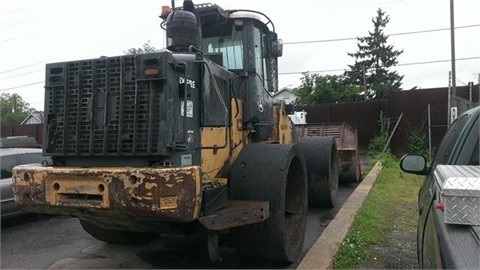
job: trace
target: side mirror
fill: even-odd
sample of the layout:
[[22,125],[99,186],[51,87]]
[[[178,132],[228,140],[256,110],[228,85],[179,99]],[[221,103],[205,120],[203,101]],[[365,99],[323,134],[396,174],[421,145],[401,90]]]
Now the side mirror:
[[272,57],[281,57],[283,54],[283,43],[282,39],[277,39],[271,42],[273,43],[271,45],[272,49]]
[[406,172],[420,175],[427,175],[428,173],[427,162],[424,156],[416,154],[407,154],[402,157],[400,161],[400,169]]

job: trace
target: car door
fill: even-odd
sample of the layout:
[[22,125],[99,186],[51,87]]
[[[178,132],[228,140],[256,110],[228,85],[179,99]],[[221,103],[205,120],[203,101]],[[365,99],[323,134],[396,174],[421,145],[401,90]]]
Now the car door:
[[417,239],[417,249],[420,266],[422,268],[437,268],[441,266],[440,252],[438,248],[438,242],[435,223],[432,212],[438,210],[434,207],[435,199],[435,185],[433,175],[432,173],[438,164],[449,164],[452,158],[452,154],[455,149],[458,139],[468,122],[469,116],[468,114],[464,114],[454,122],[445,135],[433,161],[431,166],[431,170],[429,174],[425,179],[421,187],[418,200],[419,204],[419,219]]
[[[473,247],[478,246],[477,238],[472,236],[469,232],[468,226],[446,224],[443,220],[443,211],[432,207],[433,218],[429,217],[427,223],[432,219],[435,233],[435,237],[436,267],[447,269],[475,269],[479,267],[478,252]],[[457,139],[458,142],[450,156],[447,164],[458,165],[479,165],[479,114],[475,115],[470,115],[468,121]],[[430,237],[426,235],[425,238]]]

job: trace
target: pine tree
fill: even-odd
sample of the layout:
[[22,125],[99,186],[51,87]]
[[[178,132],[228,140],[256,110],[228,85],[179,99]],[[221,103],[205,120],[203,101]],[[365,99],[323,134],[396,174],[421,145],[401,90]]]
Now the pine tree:
[[387,45],[388,36],[383,31],[390,19],[381,9],[378,9],[376,18],[371,18],[374,25],[373,33],[369,31],[369,36],[365,37],[357,37],[358,52],[347,54],[355,59],[355,65],[349,65],[350,70],[344,72],[346,76],[359,85],[363,85],[364,76],[363,71],[364,67],[366,71],[367,93],[376,99],[385,98],[388,92],[399,90],[401,86],[403,77],[396,72],[389,69],[398,63],[397,57],[403,53],[403,50],[394,50],[393,45]]

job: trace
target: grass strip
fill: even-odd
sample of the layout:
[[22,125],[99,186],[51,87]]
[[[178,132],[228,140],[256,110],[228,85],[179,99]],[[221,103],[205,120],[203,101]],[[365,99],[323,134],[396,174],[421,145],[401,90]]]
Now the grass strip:
[[418,191],[424,177],[404,173],[399,168],[398,161],[392,155],[385,155],[382,161],[382,169],[373,187],[356,216],[351,229],[340,246],[334,260],[334,269],[354,269],[358,267],[365,268],[363,267],[373,268],[375,261],[379,259],[378,247],[382,245],[391,245],[393,232],[398,235],[407,234],[411,235],[416,231],[417,213],[417,203]]

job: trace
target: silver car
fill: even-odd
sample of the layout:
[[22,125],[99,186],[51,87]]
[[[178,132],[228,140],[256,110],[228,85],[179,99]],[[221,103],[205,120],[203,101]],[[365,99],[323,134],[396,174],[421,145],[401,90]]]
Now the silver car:
[[16,205],[14,201],[12,185],[12,168],[17,165],[33,163],[41,163],[44,161],[50,161],[50,158],[42,156],[42,148],[0,148],[0,155],[1,177],[0,183],[1,215],[2,219],[23,213]]

